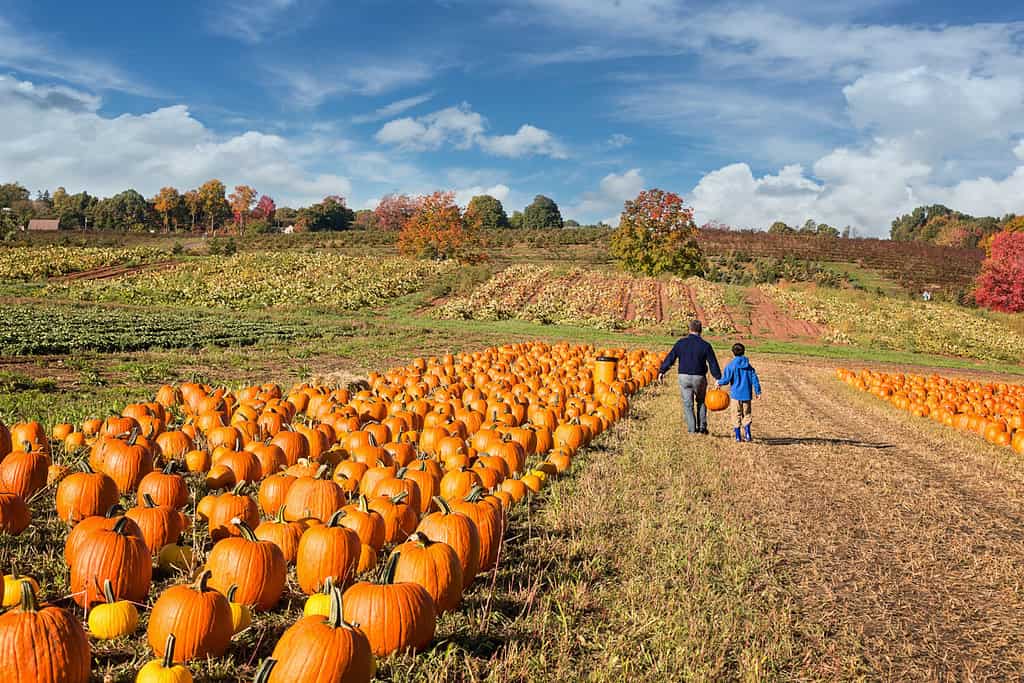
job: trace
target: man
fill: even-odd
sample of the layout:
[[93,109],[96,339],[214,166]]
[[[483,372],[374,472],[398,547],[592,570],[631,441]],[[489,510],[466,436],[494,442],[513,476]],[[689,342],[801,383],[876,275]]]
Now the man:
[[678,340],[663,361],[659,370],[659,382],[674,363],[678,362],[678,381],[684,405],[684,415],[689,433],[708,434],[707,423],[707,410],[704,402],[707,389],[707,374],[709,370],[716,380],[721,379],[722,375],[716,356],[710,344],[701,338],[702,326],[700,320],[692,320],[689,325],[689,335]]

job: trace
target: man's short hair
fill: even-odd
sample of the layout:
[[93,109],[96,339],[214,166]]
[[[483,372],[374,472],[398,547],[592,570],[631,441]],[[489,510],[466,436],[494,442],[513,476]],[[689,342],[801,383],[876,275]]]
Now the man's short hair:
[[745,355],[745,346],[741,343],[737,343],[733,345],[732,350],[734,356],[741,356]]
[[701,321],[697,320],[692,320],[689,324],[689,332],[694,333],[700,334],[702,331],[702,325]]

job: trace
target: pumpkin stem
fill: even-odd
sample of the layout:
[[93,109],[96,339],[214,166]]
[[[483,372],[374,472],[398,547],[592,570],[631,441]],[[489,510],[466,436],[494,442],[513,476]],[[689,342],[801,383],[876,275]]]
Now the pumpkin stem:
[[334,588],[334,576],[327,576],[321,589],[321,593],[330,595]]
[[482,497],[485,490],[480,484],[475,484],[464,498],[463,500],[466,502],[476,502],[480,501]]
[[112,518],[124,512],[124,508],[118,503],[116,503],[108,509],[105,513],[105,518]]
[[252,528],[244,521],[236,517],[231,520],[231,523],[238,528],[242,537],[248,541],[253,542],[257,542],[260,540],[256,537]]
[[129,437],[127,442],[129,446],[134,446],[139,436],[139,431],[138,427],[133,427],[129,434]]
[[38,611],[39,607],[37,599],[32,585],[30,581],[26,580],[20,582],[20,608],[22,612],[29,613],[34,613]]
[[178,462],[170,458],[168,462],[162,470],[164,474],[170,475],[175,473],[178,467]]
[[343,617],[342,600],[342,593],[340,589],[332,586],[330,590],[330,609],[327,624],[333,628],[339,628],[345,624]]
[[126,517],[122,517],[117,521],[112,529],[113,532],[127,536],[130,534],[125,533],[125,528],[129,521],[129,518],[125,516]]
[[235,602],[234,597],[238,590],[238,584],[232,584],[229,588],[226,595],[227,600],[232,603]]
[[288,523],[284,515],[284,511],[286,506],[282,504],[278,509],[274,521],[279,524],[283,524]]
[[378,443],[375,437],[372,432],[368,432],[368,442],[370,446],[374,447],[378,447]]
[[408,538],[408,542],[417,543],[424,547],[428,547],[436,542],[429,539],[425,533],[421,531],[416,531]]
[[390,498],[391,502],[395,504],[403,502],[408,496],[409,494],[407,490],[403,490],[394,496]]
[[330,469],[327,463],[321,465],[317,470],[314,476],[315,479],[320,479],[324,478],[324,474]]
[[268,658],[262,662],[257,671],[254,678],[254,683],[267,683],[269,679],[272,670],[278,661],[272,658]]
[[163,659],[162,666],[165,669],[172,669],[174,664],[173,659],[173,654],[176,642],[175,634],[169,633],[165,643],[165,651]]
[[242,491],[245,486],[247,482],[243,480],[236,483],[231,492],[234,495],[241,495]]
[[381,577],[381,584],[389,585],[393,583],[398,561],[400,557],[400,552],[395,551],[391,553],[383,569]]
[[115,596],[113,592],[113,588],[110,579],[104,579],[103,586],[102,586],[105,599],[107,603],[112,604],[117,601]]
[[342,509],[335,511],[329,519],[326,525],[328,527],[335,527],[340,526],[340,522],[341,518],[345,516],[346,512]]
[[358,508],[361,512],[368,513],[369,511],[368,504],[368,500],[366,496],[360,493],[358,500]]
[[94,472],[93,468],[92,468],[87,459],[82,461],[81,468],[83,472],[89,474],[93,474]]
[[408,469],[407,467],[403,466],[396,471],[395,478],[400,479],[404,479],[406,473]]
[[201,572],[193,585],[194,590],[201,593],[207,592],[208,588],[207,583],[212,574],[213,573],[208,569]]
[[153,508],[158,506],[152,497],[152,495],[148,493],[144,493],[143,498],[144,504],[146,508]]
[[449,504],[445,499],[440,496],[433,496],[432,500],[445,516],[453,513]]

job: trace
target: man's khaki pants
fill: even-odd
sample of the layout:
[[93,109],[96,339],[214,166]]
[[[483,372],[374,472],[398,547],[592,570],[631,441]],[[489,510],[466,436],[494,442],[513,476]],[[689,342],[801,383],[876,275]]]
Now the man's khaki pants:
[[751,410],[752,408],[752,401],[740,401],[734,401],[736,408],[734,426],[738,429],[751,424],[752,420]]

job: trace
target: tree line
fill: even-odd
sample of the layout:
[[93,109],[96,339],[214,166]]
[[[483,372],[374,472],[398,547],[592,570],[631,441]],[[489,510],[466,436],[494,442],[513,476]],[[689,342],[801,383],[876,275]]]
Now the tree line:
[[1024,232],[1024,217],[1009,213],[1001,218],[989,216],[977,217],[954,210],[943,205],[920,206],[912,212],[894,219],[891,225],[890,235],[893,240],[904,241],[917,241],[943,246],[962,248],[988,248],[995,235],[1004,232]]
[[[399,231],[430,195],[420,197],[401,194],[386,195],[374,209],[352,211],[342,196],[332,195],[311,206],[295,208],[277,205],[273,198],[247,185],[237,185],[231,193],[220,180],[212,179],[196,188],[183,191],[167,186],[148,199],[132,188],[102,199],[85,191],[72,194],[60,187],[53,192],[39,190],[33,197],[28,189],[16,182],[0,184],[0,233],[24,228],[30,219],[60,219],[60,229],[139,232],[220,231],[236,234],[275,232],[290,227],[298,231],[330,231],[354,229]],[[543,195],[537,195],[531,204],[509,216],[499,199],[486,194],[473,197],[465,211],[480,229],[520,228],[525,229],[543,229],[582,226],[576,221],[563,219],[557,202]]]

